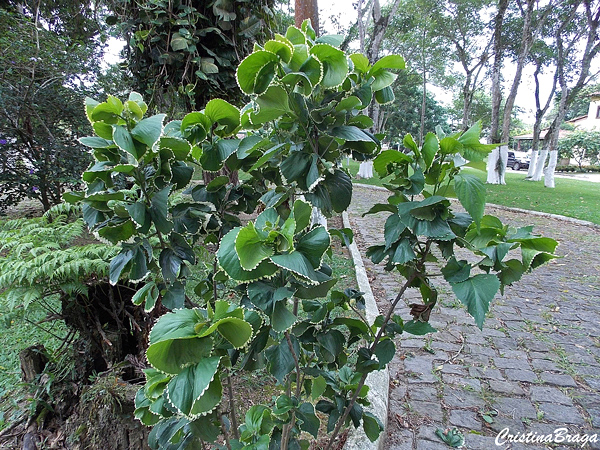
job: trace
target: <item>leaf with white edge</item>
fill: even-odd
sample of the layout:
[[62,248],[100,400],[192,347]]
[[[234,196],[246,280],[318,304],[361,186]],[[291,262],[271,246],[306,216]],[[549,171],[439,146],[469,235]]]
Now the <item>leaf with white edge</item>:
[[197,336],[196,327],[199,323],[206,323],[206,318],[202,315],[203,311],[194,309],[182,309],[162,315],[152,329],[150,333],[149,341],[150,345],[167,340],[182,339],[189,339]]
[[228,341],[236,348],[240,348],[247,344],[253,332],[251,325],[243,319],[235,317],[226,317],[215,322],[216,323],[211,324],[209,328],[200,334],[201,337],[208,336],[216,330]]
[[485,207],[485,202],[486,190],[485,186],[480,179],[473,175],[460,173],[454,177],[454,189],[458,199],[467,212],[470,214],[478,228],[484,213]]
[[289,26],[286,32],[285,38],[289,40],[293,45],[304,44],[306,44],[306,35],[298,28],[294,26]]
[[386,105],[392,103],[395,99],[395,95],[392,88],[389,86],[387,87],[382,89],[375,92],[375,98],[378,104],[382,105]]
[[336,87],[342,84],[348,74],[348,63],[346,55],[344,52],[328,44],[317,44],[309,49],[310,54],[315,56],[323,65],[324,74],[321,83],[325,88],[331,88]]
[[96,106],[97,106],[101,103],[89,97],[85,97],[84,103],[85,105],[85,112],[87,117],[90,122],[90,123],[94,123],[96,121],[92,120],[91,115]]
[[136,292],[132,298],[132,302],[137,305],[145,304],[145,310],[150,311],[153,309],[155,302],[158,297],[159,292],[155,282],[149,282]]
[[497,276],[492,274],[478,274],[462,282],[450,284],[456,296],[462,303],[466,305],[469,313],[473,316],[478,327],[482,329],[485,316],[489,309],[489,305],[500,288],[500,282]]
[[222,238],[217,255],[218,263],[232,279],[241,282],[247,282],[256,280],[274,275],[278,269],[276,265],[267,260],[260,263],[255,269],[250,271],[244,270],[241,266],[235,247],[236,238],[241,228],[235,228],[228,233]]
[[203,338],[194,337],[186,339],[176,339],[166,340],[150,345],[146,353],[148,361],[154,368],[164,373],[174,375],[182,372],[185,368],[210,355],[213,347],[213,340],[210,338]]
[[304,255],[310,262],[315,269],[318,269],[321,265],[321,259],[326,250],[329,248],[331,241],[330,236],[326,229],[322,226],[318,226],[299,239],[296,245],[296,250],[304,254]]
[[135,139],[151,148],[157,142],[163,131],[163,122],[166,115],[164,114],[158,114],[145,119],[144,119],[137,123],[135,127],[131,130],[131,134]]
[[369,412],[364,411],[363,416],[363,428],[366,435],[371,442],[375,442],[384,428],[382,423],[376,416]]
[[399,55],[387,55],[378,60],[373,66],[370,71],[371,74],[375,73],[382,69],[405,69],[405,62],[403,57]]
[[312,212],[312,208],[310,204],[302,200],[295,200],[293,207],[293,211],[294,217],[296,224],[295,233],[298,233],[303,230],[310,225],[311,216]]
[[272,256],[271,261],[278,266],[285,269],[290,270],[290,271],[312,283],[317,283],[323,280],[315,273],[315,269],[307,258],[301,253],[297,251],[294,251],[288,254],[283,254]]
[[218,98],[208,102],[205,108],[204,113],[211,122],[215,122],[219,124],[219,127],[214,131],[218,136],[223,137],[230,135],[236,131],[240,125],[240,110],[226,101]]
[[258,106],[258,112],[251,114],[251,119],[253,124],[262,124],[276,119],[289,112],[290,110],[288,99],[288,95],[282,87],[278,86],[270,86],[264,93],[256,98],[256,102]]
[[167,395],[170,403],[183,415],[189,416],[195,403],[199,400],[208,389],[210,384],[217,374],[221,357],[217,356],[207,358],[203,358],[196,365],[188,367],[177,376],[170,381],[167,387]]
[[167,280],[172,281],[177,279],[182,262],[182,259],[178,256],[177,256],[173,250],[169,248],[166,248],[161,251],[159,258],[159,262],[161,269],[163,277]]
[[298,70],[299,73],[303,74],[309,81],[312,87],[316,86],[323,78],[324,72],[324,64],[315,57],[310,56],[303,63]]
[[286,331],[296,323],[297,317],[291,312],[290,312],[286,306],[286,301],[280,301],[275,303],[273,313],[271,317],[271,324],[274,330],[280,332]]
[[170,149],[173,153],[176,160],[181,161],[185,160],[188,156],[191,150],[191,147],[188,141],[180,138],[162,136],[159,141],[159,148],[165,148]]
[[261,262],[274,254],[274,250],[271,244],[265,243],[254,227],[254,225],[251,221],[247,226],[241,229],[238,234],[235,243],[235,250],[239,259],[241,267],[245,270],[250,271],[256,268],[259,264]]
[[95,148],[106,148],[116,145],[112,140],[108,140],[100,137],[91,136],[93,137],[82,137],[78,139],[80,143],[88,147]]
[[376,92],[381,90],[392,85],[395,80],[397,79],[398,75],[393,73],[386,70],[382,70],[375,72],[371,71],[375,79],[371,87]]
[[344,211],[349,207],[352,196],[352,180],[346,172],[340,169],[335,169],[333,173],[328,173],[323,183],[330,195],[333,211],[340,213]]
[[367,73],[370,67],[370,63],[367,57],[360,53],[357,53],[355,54],[350,55],[350,59],[351,59],[354,65],[354,69],[358,71],[360,73]]
[[257,92],[257,85],[265,84],[260,80],[256,80],[263,68],[268,67],[268,71],[263,72],[262,77],[273,78],[275,74],[274,68],[278,61],[277,55],[269,51],[260,50],[254,52],[245,58],[239,65],[236,72],[236,76],[241,90],[247,94],[259,94],[262,92]]
[[138,157],[139,157],[131,135],[127,129],[124,126],[116,125],[114,127],[113,138],[115,143],[121,150],[125,151],[133,156],[133,158],[137,161]]
[[202,112],[191,112],[184,117],[181,123],[181,132],[190,142],[196,144],[204,140],[212,126],[211,120]]
[[[265,350],[265,355],[269,363],[269,372],[282,384],[285,376],[295,368],[295,363],[293,355],[289,348],[287,340],[283,340],[283,341],[270,347]],[[296,354],[300,354],[300,349],[297,340],[293,334],[290,338],[292,342],[292,346]]]
[[339,48],[342,43],[343,43],[344,39],[344,35],[339,34],[331,35],[333,34],[328,34],[326,35],[318,36],[316,40],[315,39],[315,43],[323,43],[331,45]]
[[306,402],[301,404],[298,408],[296,412],[296,416],[301,422],[299,426],[300,429],[312,435],[315,439],[318,437],[318,433],[320,426],[320,419],[316,416],[313,404]]
[[127,265],[134,257],[134,252],[132,248],[123,249],[123,250],[111,260],[109,268],[109,276],[110,284],[115,285],[119,280],[121,274],[124,269]]
[[272,53],[276,54],[283,62],[288,63],[292,56],[293,51],[293,47],[290,41],[286,42],[279,40],[268,40],[264,45],[265,50]]
[[98,234],[103,238],[109,241],[114,244],[116,244],[123,241],[127,241],[134,234],[135,230],[135,226],[131,220],[128,220],[115,225],[109,225],[99,229]]
[[171,188],[171,186],[167,186],[154,194],[151,199],[150,214],[157,230],[165,234],[170,232],[173,227],[173,223],[169,221],[167,217],[168,211],[168,199]]
[[359,128],[355,126],[350,126],[345,125],[332,128],[330,134],[335,137],[349,141],[354,141],[373,142],[373,138]]

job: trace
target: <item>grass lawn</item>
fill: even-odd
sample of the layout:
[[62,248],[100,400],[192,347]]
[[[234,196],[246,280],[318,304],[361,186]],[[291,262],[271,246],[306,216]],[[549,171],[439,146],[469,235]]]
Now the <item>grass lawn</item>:
[[[507,206],[567,216],[600,224],[600,183],[564,178],[555,178],[555,189],[545,187],[543,181],[539,182],[525,181],[526,171],[518,173],[506,173],[506,185],[486,185],[487,191],[487,202]],[[374,178],[366,180],[354,180],[358,183],[383,186],[383,181],[375,174]],[[487,174],[474,169],[466,168],[467,172],[477,176],[485,182]],[[353,176],[357,174],[359,167],[359,163],[351,160],[349,168]],[[348,167],[348,163],[344,159],[343,167]]]

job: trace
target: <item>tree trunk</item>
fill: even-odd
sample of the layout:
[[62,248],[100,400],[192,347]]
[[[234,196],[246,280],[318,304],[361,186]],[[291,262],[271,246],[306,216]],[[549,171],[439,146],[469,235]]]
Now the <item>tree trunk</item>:
[[311,24],[318,37],[319,34],[319,19],[318,4],[318,0],[295,0],[295,25],[299,28],[304,20],[309,19],[311,20]]
[[548,165],[545,171],[545,180],[544,178],[545,187],[553,188],[555,187],[554,176],[555,169],[557,164],[558,150],[550,150],[550,156]]
[[531,179],[533,181],[540,181],[543,173],[546,160],[548,153],[548,149],[545,144],[543,148],[539,153],[539,157],[538,155],[536,163]]

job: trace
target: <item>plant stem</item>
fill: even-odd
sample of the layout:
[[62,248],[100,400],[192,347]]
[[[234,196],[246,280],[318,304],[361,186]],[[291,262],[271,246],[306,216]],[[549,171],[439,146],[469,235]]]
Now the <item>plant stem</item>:
[[229,400],[229,406],[234,438],[239,440],[239,435],[237,418],[235,406],[235,402],[233,394],[232,382],[230,372],[231,371],[227,370],[227,385]]
[[231,450],[231,445],[229,439],[229,435],[226,428],[223,418],[223,414],[219,414],[219,419],[221,426],[221,430],[223,434],[225,440],[226,446],[228,450]]
[[[325,450],[331,449],[334,441],[340,431],[355,403],[361,390],[365,383],[368,373],[364,373],[361,378],[350,400],[350,401],[343,414],[338,421],[334,429],[326,447]],[[396,306],[401,299],[406,290],[417,276],[417,274],[413,272],[402,287],[397,296],[394,300],[374,340],[369,349],[372,354],[383,334],[386,326],[392,316]]]
[[[298,357],[295,351],[288,331],[285,331],[285,337],[290,351],[293,357],[295,365],[296,375],[296,384],[295,395],[298,400],[301,392],[301,382],[300,384],[301,372]],[[283,426],[282,432],[281,449],[283,450],[287,450],[288,447],[289,435],[294,425],[295,421],[295,411],[292,411],[290,421]],[[291,395],[291,379],[289,382],[288,391]]]

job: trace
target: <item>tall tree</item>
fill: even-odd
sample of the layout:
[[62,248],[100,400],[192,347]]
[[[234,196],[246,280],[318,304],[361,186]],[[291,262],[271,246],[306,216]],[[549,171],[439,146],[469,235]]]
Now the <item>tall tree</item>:
[[[532,180],[540,181],[543,171],[545,176],[544,182],[546,187],[555,187],[554,176],[558,155],[558,140],[560,128],[569,107],[577,97],[586,84],[592,79],[591,64],[600,51],[600,41],[598,34],[600,23],[600,0],[573,0],[566,2],[561,2],[560,9],[564,17],[556,31],[556,68],[561,95],[556,115],[547,131],[544,141],[544,146],[537,161]],[[544,168],[546,157],[549,153],[549,159],[548,166]]]
[[81,174],[90,161],[88,153],[76,141],[76,137],[89,132],[89,124],[80,107],[86,90],[96,80],[102,46],[96,36],[102,31],[88,2],[25,2],[3,2],[0,8],[0,139],[0,211],[26,198],[38,199],[45,210],[62,201],[61,194],[79,183]]
[[454,58],[461,66],[463,73],[463,82],[461,90],[462,108],[461,128],[466,131],[473,122],[471,118],[471,111],[476,92],[480,88],[491,53],[491,31],[483,16],[484,10],[492,6],[492,2],[488,0],[452,0],[444,2],[443,13],[436,18],[436,31],[445,37],[454,46]]
[[318,0],[295,0],[295,26],[300,27],[303,21],[307,19],[311,19],[311,24],[317,35],[319,35],[319,19]]
[[[490,143],[508,143],[511,116],[524,68],[534,41],[555,5],[555,1],[551,0],[542,6],[535,0],[515,0],[517,27],[506,26],[505,17],[512,0],[499,0],[497,12],[494,21],[494,61],[492,71],[492,90],[493,112],[490,139]],[[491,153],[488,157],[488,173],[487,182],[493,184],[505,184],[504,177],[508,154],[508,145],[502,145]],[[514,73],[509,93],[504,103],[504,108],[500,109],[500,104],[502,96],[501,87],[502,78],[500,72],[502,68],[504,55],[510,48],[511,42],[515,66]],[[506,30],[512,31],[512,35],[506,36]],[[502,116],[502,127],[500,130],[500,120]]]

